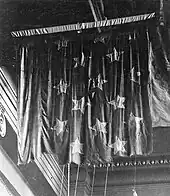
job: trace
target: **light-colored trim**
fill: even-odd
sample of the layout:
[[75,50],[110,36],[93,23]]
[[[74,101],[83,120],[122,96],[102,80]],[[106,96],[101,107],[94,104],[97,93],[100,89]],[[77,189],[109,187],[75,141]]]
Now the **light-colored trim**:
[[0,170],[4,175],[10,182],[17,191],[21,196],[35,196],[35,195],[31,189],[28,184],[25,180],[24,176],[21,174],[20,170],[16,167],[12,161],[1,146],[0,147]]
[[99,21],[82,23],[65,25],[49,27],[33,29],[17,31],[10,32],[13,37],[20,37],[38,35],[49,34],[56,33],[74,31],[79,31],[87,29],[97,28],[102,27],[115,26],[123,24],[127,24],[141,21],[150,19],[155,18],[155,13],[147,13],[149,14],[144,14],[132,16],[125,17],[112,19]]
[[[60,194],[61,180],[62,172],[57,162],[53,157],[52,155],[42,155],[42,156],[39,160],[35,160],[35,162],[46,179],[50,185],[53,189],[57,196],[58,195]],[[61,195],[67,195],[66,178],[64,178],[62,192],[63,194]]]
[[[3,186],[4,184],[4,188],[6,189],[10,196],[21,196],[16,190],[13,186],[1,171],[0,172],[0,181]],[[5,196],[5,195],[6,194],[2,195]],[[0,192],[1,194],[1,189]]]
[[[16,93],[14,89],[10,83],[9,83],[5,73],[1,67],[0,69],[0,101],[5,109],[5,116],[16,134],[18,133],[17,116],[17,97]],[[62,171],[56,160],[53,155],[42,155],[42,156],[39,160],[35,160],[35,162],[42,173],[56,194],[57,196],[60,190],[60,186],[62,177]],[[63,191],[63,196],[67,194],[66,193],[67,185],[66,187],[67,181],[65,177],[64,176]]]
[[3,106],[5,110],[5,116],[8,121],[14,129],[16,132],[17,130],[17,110],[16,106],[17,100],[17,96],[15,91],[12,86],[7,79],[5,75],[5,71],[0,67],[0,101]]

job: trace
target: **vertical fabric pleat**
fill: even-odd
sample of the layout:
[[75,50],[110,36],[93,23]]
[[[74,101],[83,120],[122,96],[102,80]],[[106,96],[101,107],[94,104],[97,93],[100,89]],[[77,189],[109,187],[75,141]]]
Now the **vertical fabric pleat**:
[[167,72],[167,69],[169,69],[170,65],[165,48],[162,38],[160,28],[152,29],[152,30],[150,34],[150,38],[152,41],[150,45],[149,64],[150,72],[150,76],[149,95],[150,99],[149,99],[151,107],[150,106],[152,118],[152,126],[155,127],[166,127],[170,126],[170,117],[169,119],[170,109],[169,105],[170,101],[170,93],[169,88],[170,90],[169,76],[169,72]]
[[[168,84],[162,81],[160,77],[158,79],[159,62],[160,58],[156,57],[158,52],[154,52],[154,47],[157,42],[152,36],[153,32],[145,28],[139,28],[125,33],[115,33],[109,38],[107,43],[100,40],[96,41],[83,39],[83,35],[79,35],[75,41],[61,40],[57,41],[38,39],[36,41],[23,44],[20,48],[21,59],[18,86],[18,118],[19,122],[18,145],[19,163],[27,163],[33,159],[40,157],[42,153],[53,153],[61,164],[65,164],[71,162],[78,164],[88,163],[92,164],[109,163],[113,162],[115,157],[120,156],[128,156],[147,155],[152,152],[152,125],[168,124],[169,120],[165,117],[169,113],[167,105],[170,101],[169,97]],[[165,91],[167,96],[160,102]],[[160,111],[163,115],[160,117]],[[156,121],[159,117],[159,123]]]

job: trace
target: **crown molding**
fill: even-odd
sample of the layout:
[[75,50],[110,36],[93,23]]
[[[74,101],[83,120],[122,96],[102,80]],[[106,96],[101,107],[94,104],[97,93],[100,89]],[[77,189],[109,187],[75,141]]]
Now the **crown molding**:
[[6,188],[6,190],[9,195],[10,196],[20,196],[20,195],[16,190],[14,187],[5,176],[2,172],[1,170],[0,172],[0,184],[3,184],[1,186],[5,187],[4,188],[5,190]]
[[126,169],[130,169],[135,167],[140,168],[146,168],[150,167],[150,168],[170,165],[170,154],[168,154],[163,157],[161,156],[163,155],[153,155],[149,157],[127,158],[122,161],[116,161],[112,163],[104,164],[100,164],[97,166],[91,165],[87,165],[92,169],[94,167],[101,170],[108,167],[113,170],[114,169],[119,170]]
[[27,183],[25,178],[20,171],[14,164],[10,158],[1,146],[0,147],[0,170],[9,181],[12,185],[19,195],[24,196],[34,196],[36,195],[31,188],[28,183]]

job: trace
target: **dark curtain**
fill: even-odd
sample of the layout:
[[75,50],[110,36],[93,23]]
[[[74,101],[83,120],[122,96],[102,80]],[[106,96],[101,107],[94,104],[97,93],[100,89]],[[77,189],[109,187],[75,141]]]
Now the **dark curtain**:
[[19,128],[18,141],[19,163],[26,163],[35,158],[40,157],[42,153],[53,153],[58,159],[60,164],[65,164],[69,162],[73,162],[77,164],[90,163],[90,164],[111,163],[116,156],[126,156],[147,155],[152,152],[152,118],[151,113],[153,92],[151,82],[151,72],[152,62],[151,58],[155,55],[152,51],[153,32],[144,27],[134,29],[129,32],[120,33],[116,32],[104,38],[102,37],[96,39],[90,40],[84,38],[83,34],[78,34],[75,40],[41,38],[37,38],[32,41],[25,41],[20,47],[21,60],[19,72],[18,111]]

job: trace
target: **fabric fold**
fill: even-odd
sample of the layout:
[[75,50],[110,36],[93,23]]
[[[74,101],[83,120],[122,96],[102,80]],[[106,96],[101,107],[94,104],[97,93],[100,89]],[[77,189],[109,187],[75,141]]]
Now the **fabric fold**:
[[[19,124],[18,141],[18,152],[19,164],[24,164],[40,157],[42,153],[54,154],[60,164],[65,164],[72,162],[79,165],[84,164],[89,164],[112,163],[116,157],[129,156],[144,156],[151,153],[153,140],[152,135],[152,126],[170,126],[169,118],[168,120],[170,99],[168,78],[166,74],[167,60],[159,38],[160,34],[155,30],[144,27],[138,27],[126,33],[111,33],[107,43],[105,42],[83,39],[83,34],[78,36],[76,41],[59,41],[64,43],[62,46],[58,47],[57,43],[49,39],[38,39],[33,42],[24,43],[20,48],[21,59],[19,68],[18,95],[18,120]],[[156,51],[156,44],[160,46]]]

